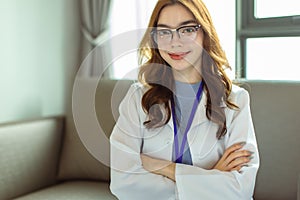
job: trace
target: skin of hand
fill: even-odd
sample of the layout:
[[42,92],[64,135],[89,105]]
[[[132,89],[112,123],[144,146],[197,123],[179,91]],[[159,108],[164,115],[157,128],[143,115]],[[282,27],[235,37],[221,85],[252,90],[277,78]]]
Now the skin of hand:
[[221,171],[227,171],[227,172],[236,170],[238,171],[249,162],[250,162],[251,158],[250,156],[254,153],[253,152],[245,150],[240,150],[245,144],[243,141],[242,143],[238,143],[233,145],[226,149],[223,155],[213,168]]
[[[239,150],[246,144],[242,142],[243,143],[238,143],[233,145],[227,149],[225,151],[222,157],[221,158],[212,169],[216,169],[222,171],[227,171],[227,172],[236,170],[238,171],[251,160],[250,156],[254,153],[251,152],[246,150]],[[155,174],[164,176],[170,179],[175,182],[176,182],[175,175],[175,170],[176,164],[170,161],[159,159],[154,158],[141,153],[140,157],[141,157],[142,164],[145,170]]]
[[164,176],[170,179],[175,182],[175,168],[176,164],[170,161],[153,158],[144,154],[141,154],[140,156],[141,158],[144,169],[145,169],[150,172],[155,174]]

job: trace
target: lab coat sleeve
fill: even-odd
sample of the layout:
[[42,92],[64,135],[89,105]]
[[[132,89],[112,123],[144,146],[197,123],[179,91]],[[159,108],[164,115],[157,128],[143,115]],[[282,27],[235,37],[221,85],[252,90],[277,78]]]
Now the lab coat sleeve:
[[228,132],[224,139],[225,147],[226,148],[238,142],[244,142],[248,143],[242,148],[254,152],[253,158],[248,165],[243,167],[240,171],[224,172],[217,170],[207,170],[197,167],[180,164],[176,164],[176,184],[180,200],[199,199],[204,199],[217,200],[221,199],[240,200],[248,200],[252,199],[255,184],[256,176],[259,165],[259,158],[252,120],[250,111],[249,100],[249,96],[247,91],[241,88],[236,96],[236,103],[239,107],[239,109],[231,112],[231,120],[228,124]]
[[174,182],[165,177],[148,172],[142,167],[142,163],[140,158],[140,154],[142,146],[143,128],[143,119],[140,119],[141,114],[141,94],[138,94],[141,89],[133,85],[129,90],[127,94],[121,103],[119,109],[120,116],[114,128],[110,138],[111,150],[111,179],[110,188],[112,193],[121,200],[137,200],[144,199],[142,200],[165,199],[174,199],[175,191],[175,186]]

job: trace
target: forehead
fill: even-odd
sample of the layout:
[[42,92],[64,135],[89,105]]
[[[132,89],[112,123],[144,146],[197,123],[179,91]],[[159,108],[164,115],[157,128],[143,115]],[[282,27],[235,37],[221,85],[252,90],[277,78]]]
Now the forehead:
[[195,20],[195,19],[192,13],[186,8],[183,5],[178,4],[167,6],[161,10],[158,20],[158,24],[163,24],[167,25],[171,27],[175,27],[179,26],[182,22]]

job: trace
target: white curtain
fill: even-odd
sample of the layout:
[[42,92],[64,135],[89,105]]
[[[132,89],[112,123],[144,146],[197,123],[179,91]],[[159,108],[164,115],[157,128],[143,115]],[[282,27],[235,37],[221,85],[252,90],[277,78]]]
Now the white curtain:
[[79,73],[79,76],[90,77],[98,76],[103,75],[106,65],[109,61],[110,55],[111,54],[109,48],[100,46],[104,42],[108,40],[109,36],[108,23],[109,19],[110,9],[112,2],[111,0],[79,0],[80,9],[81,27],[82,34],[81,45],[81,50],[80,61],[81,65]]
[[[136,79],[137,77],[138,69],[137,54],[136,50],[140,41],[140,40],[143,35],[144,31],[147,27],[150,17],[157,0],[114,0],[111,9],[112,10],[110,20],[110,30],[111,36],[113,40],[117,40],[117,37],[124,39],[124,42],[118,44],[114,46],[115,43],[112,44],[112,57],[114,58],[110,72],[110,78],[117,79]],[[126,51],[120,52],[120,49],[128,50]]]

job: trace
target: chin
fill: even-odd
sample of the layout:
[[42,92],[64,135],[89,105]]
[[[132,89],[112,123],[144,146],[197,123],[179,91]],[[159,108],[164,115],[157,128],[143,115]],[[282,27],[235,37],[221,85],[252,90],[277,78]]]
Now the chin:
[[174,61],[172,60],[168,62],[172,68],[178,71],[186,70],[190,68],[192,68],[196,65],[192,63],[187,61],[187,60]]

